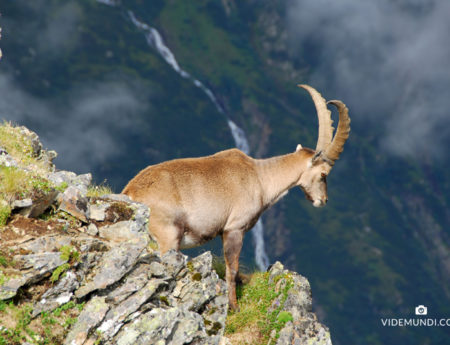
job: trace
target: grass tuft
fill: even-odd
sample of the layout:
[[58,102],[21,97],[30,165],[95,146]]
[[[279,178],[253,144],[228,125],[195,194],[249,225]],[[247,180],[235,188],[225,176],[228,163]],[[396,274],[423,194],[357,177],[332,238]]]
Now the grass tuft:
[[[286,281],[282,288],[276,289],[277,282],[269,283],[269,273],[255,272],[252,276],[249,284],[237,288],[239,312],[231,312],[228,314],[225,331],[225,335],[231,339],[232,343],[242,343],[244,338],[246,344],[270,344],[278,338],[279,332],[287,322],[292,321],[292,316],[289,312],[281,311],[286,300],[288,291],[292,286],[292,280],[287,276],[282,278]],[[276,338],[271,340],[270,334],[274,329],[277,334]],[[271,307],[275,300],[279,301],[276,307]],[[248,334],[252,334],[252,337],[248,338]]]
[[91,185],[88,187],[87,196],[90,197],[101,197],[108,194],[112,194],[114,193],[112,189],[109,186],[104,183],[103,183],[99,185]]

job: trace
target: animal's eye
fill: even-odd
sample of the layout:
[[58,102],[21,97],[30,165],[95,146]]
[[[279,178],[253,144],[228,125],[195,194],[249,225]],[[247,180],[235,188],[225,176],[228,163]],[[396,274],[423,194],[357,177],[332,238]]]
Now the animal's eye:
[[327,175],[325,173],[321,173],[321,177],[324,181],[326,179]]

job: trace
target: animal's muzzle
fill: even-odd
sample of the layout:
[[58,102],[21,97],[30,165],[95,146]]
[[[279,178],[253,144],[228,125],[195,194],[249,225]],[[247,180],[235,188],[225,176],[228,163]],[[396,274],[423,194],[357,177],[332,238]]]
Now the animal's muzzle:
[[313,206],[316,207],[321,207],[325,206],[328,200],[329,199],[325,198],[323,199],[318,199],[313,201]]

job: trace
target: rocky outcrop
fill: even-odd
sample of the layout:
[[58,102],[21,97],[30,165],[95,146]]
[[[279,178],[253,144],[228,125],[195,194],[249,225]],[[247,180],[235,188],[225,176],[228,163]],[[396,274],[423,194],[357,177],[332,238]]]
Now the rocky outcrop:
[[[11,252],[20,254],[14,255],[15,271],[0,287],[0,299],[11,299],[21,291],[26,292],[34,286],[52,278],[54,282],[33,304],[32,316],[36,317],[44,312],[49,312],[70,301],[85,302],[84,308],[75,324],[67,335],[65,344],[93,344],[98,338],[105,344],[218,344],[223,334],[228,306],[225,281],[219,279],[212,267],[212,254],[208,252],[189,261],[187,257],[179,252],[171,251],[160,257],[158,252],[151,248],[147,228],[149,212],[146,206],[133,202],[123,195],[109,195],[99,198],[86,198],[83,186],[70,185],[58,198],[60,207],[82,222],[76,232],[43,234],[39,237],[31,236],[27,239],[8,243]],[[55,276],[56,270],[61,270],[60,277]],[[80,181],[84,178],[76,178],[71,181]]]
[[[276,345],[302,344],[315,345],[331,345],[330,334],[328,328],[318,322],[316,315],[312,311],[312,301],[310,284],[306,278],[295,272],[286,270],[280,262],[276,262],[269,270],[270,276],[269,281],[275,281],[279,278],[276,284],[276,290],[283,290],[287,284],[291,284],[284,301],[280,313],[285,312],[292,316],[292,320],[287,322],[284,327],[280,332]],[[272,303],[272,308],[277,308],[281,303],[281,296]]]

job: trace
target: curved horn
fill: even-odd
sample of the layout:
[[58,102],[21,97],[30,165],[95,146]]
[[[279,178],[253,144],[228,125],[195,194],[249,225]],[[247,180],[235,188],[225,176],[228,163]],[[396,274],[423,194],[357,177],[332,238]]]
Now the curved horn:
[[350,124],[351,120],[348,114],[348,109],[344,103],[338,100],[332,100],[327,102],[327,104],[332,104],[338,109],[339,113],[339,121],[335,135],[330,145],[326,148],[325,152],[325,156],[329,158],[333,162],[337,160],[340,154],[343,150],[344,145],[349,136],[350,128]]
[[319,123],[318,138],[315,151],[317,152],[325,150],[327,146],[331,143],[333,131],[331,116],[331,112],[328,108],[325,100],[320,93],[310,86],[304,84],[300,84],[296,86],[303,88],[309,92],[314,102],[317,112],[318,119]]

